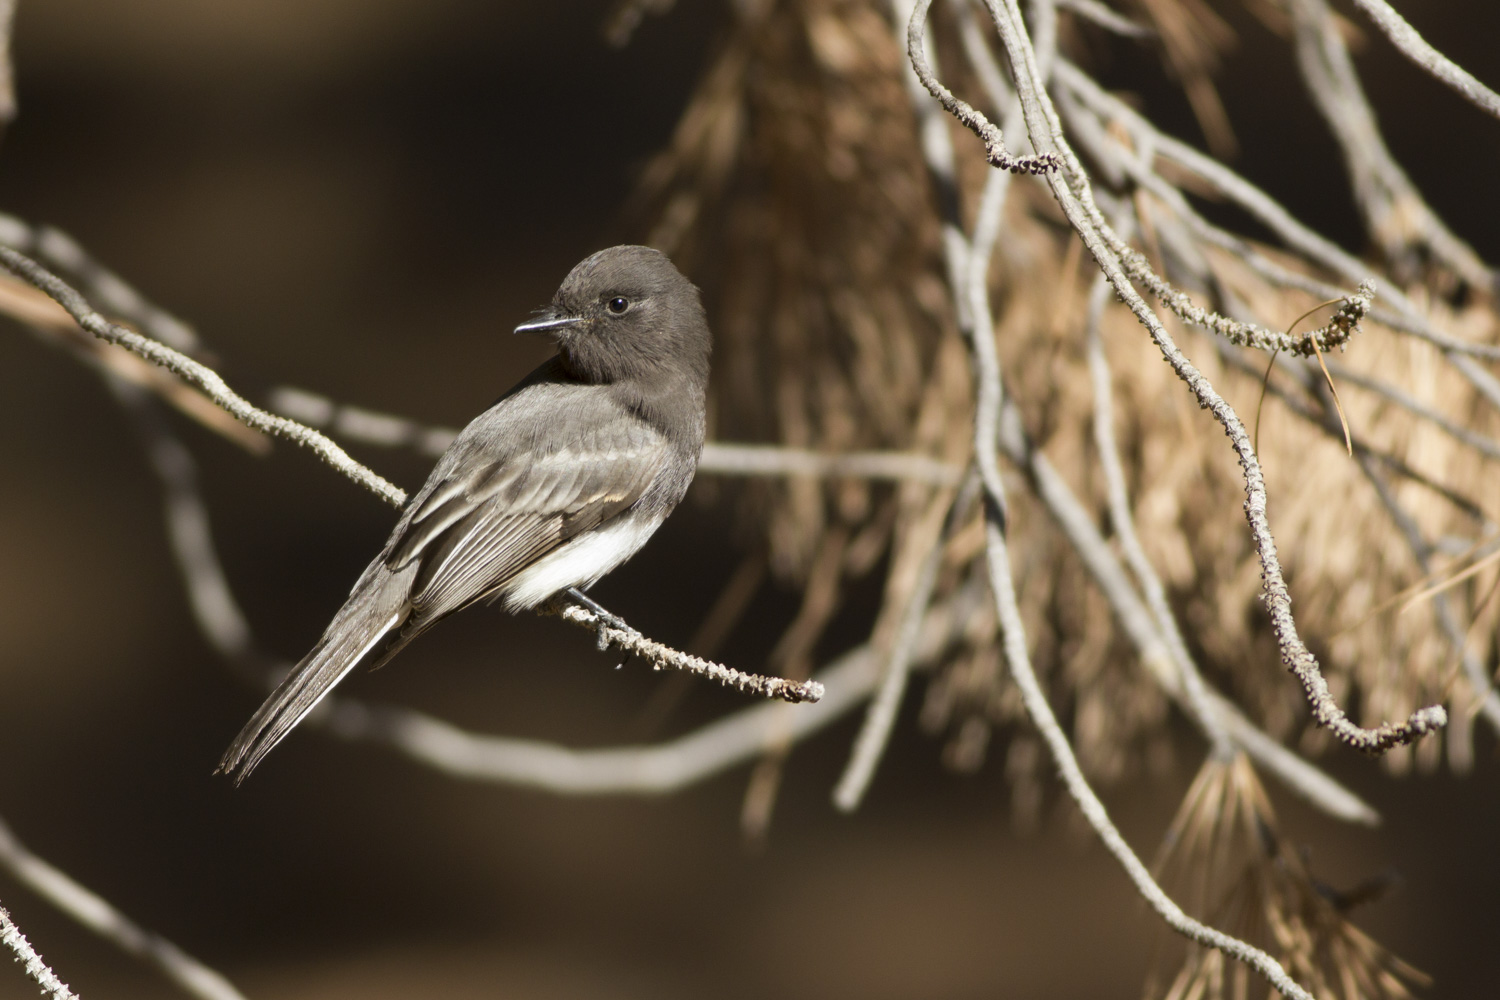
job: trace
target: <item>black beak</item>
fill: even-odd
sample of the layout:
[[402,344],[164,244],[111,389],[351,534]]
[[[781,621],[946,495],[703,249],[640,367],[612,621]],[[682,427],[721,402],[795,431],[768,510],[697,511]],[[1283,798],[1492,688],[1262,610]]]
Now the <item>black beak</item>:
[[534,320],[517,326],[514,330],[514,334],[527,333],[544,333],[569,327],[582,321],[582,317],[559,315],[556,309],[549,307],[538,315]]

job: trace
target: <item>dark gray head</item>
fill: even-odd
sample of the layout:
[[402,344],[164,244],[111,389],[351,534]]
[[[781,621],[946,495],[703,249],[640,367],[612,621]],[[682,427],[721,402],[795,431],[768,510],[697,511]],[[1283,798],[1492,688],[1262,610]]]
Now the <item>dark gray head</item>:
[[623,379],[651,379],[665,375],[687,375],[700,389],[707,381],[710,336],[698,289],[660,252],[644,246],[617,246],[594,254],[576,265],[564,280],[549,306],[532,321],[517,327],[516,332],[546,332],[557,340],[563,366],[571,375],[593,382],[612,382]]

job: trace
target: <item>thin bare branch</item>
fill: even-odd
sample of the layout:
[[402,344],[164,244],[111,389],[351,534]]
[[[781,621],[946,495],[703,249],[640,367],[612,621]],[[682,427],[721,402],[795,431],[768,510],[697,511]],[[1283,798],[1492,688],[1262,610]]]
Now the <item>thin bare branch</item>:
[[1454,234],[1428,204],[1389,151],[1361,85],[1341,33],[1333,23],[1333,15],[1324,0],[1293,0],[1286,6],[1292,17],[1298,62],[1308,93],[1341,147],[1355,200],[1363,213],[1370,236],[1383,247],[1387,256],[1399,264],[1408,263],[1410,243],[1423,243],[1467,281],[1485,289],[1493,286],[1495,273],[1470,246]]
[[936,78],[930,70],[925,52],[925,20],[932,0],[918,0],[908,28],[907,49],[912,66],[922,84],[953,116],[984,143],[986,158],[993,166],[1016,173],[1039,174],[1057,169],[1058,163],[1055,158],[1047,155],[1015,157],[1007,150],[1002,133],[987,117],[956,96]]
[[77,1000],[77,996],[56,975],[32,946],[4,908],[0,906],[0,943],[14,954],[15,960],[21,962],[26,972],[52,1000]]
[[198,486],[196,464],[190,452],[172,432],[160,411],[139,388],[118,378],[108,378],[107,385],[130,417],[149,463],[162,487],[168,544],[183,578],[185,594],[200,632],[212,648],[228,662],[241,667],[253,659],[263,659],[254,651],[252,629],[234,597],[213,542],[209,512]]
[[1139,584],[1156,623],[1157,631],[1179,673],[1186,701],[1216,754],[1227,757],[1233,748],[1221,722],[1208,699],[1208,689],[1190,653],[1167,599],[1165,587],[1150,561],[1138,537],[1113,426],[1113,398],[1112,377],[1100,330],[1109,285],[1101,274],[1090,293],[1087,327],[1087,346],[1095,399],[1094,438],[1105,482],[1111,521],[1127,561]]
[[[314,715],[308,721],[326,725],[337,736],[386,743],[425,765],[455,777],[531,787],[563,795],[662,795],[676,792],[760,756],[770,738],[800,741],[842,718],[869,697],[879,678],[880,657],[872,646],[862,645],[836,658],[815,676],[824,689],[822,700],[789,713],[777,704],[763,704],[741,710],[680,737],[659,744],[579,750],[544,742],[473,734],[409,710],[371,707],[340,698],[325,715]],[[976,610],[982,595],[977,587],[968,587],[926,612],[913,656],[913,664],[929,664],[951,645]]]
[[144,333],[183,352],[192,353],[201,347],[197,335],[190,325],[149,301],[119,276],[98,262],[68,234],[52,226],[33,226],[14,216],[0,213],[0,246],[10,247],[70,276],[80,284],[90,302],[107,314],[127,321]]
[[[1123,567],[1065,481],[1026,440],[1013,408],[1006,404],[1001,413],[1000,443],[1010,458],[1029,473],[1038,496],[1069,539],[1112,606],[1122,627],[1136,646],[1148,671],[1176,701],[1197,718],[1203,706],[1194,709],[1170,654],[1149,610],[1137,595]],[[1379,820],[1374,810],[1311,765],[1255,728],[1232,703],[1211,691],[1206,693],[1221,727],[1230,732],[1237,743],[1299,795],[1338,818],[1371,826]],[[956,217],[950,217],[944,230],[951,285],[964,291],[954,296],[961,330],[973,330],[976,318],[991,316],[984,257],[972,261]],[[982,249],[998,238],[998,226],[1011,175],[997,170],[988,177],[977,214],[976,239]],[[950,159],[951,151],[945,149],[946,132],[939,132],[939,142],[923,144],[930,168],[936,175]],[[982,38],[968,38],[964,50],[971,60],[990,63],[990,71],[979,73],[982,79],[999,73]],[[1014,95],[1007,89],[996,89],[991,98],[1010,110]],[[933,107],[912,75],[919,110]],[[1014,132],[1019,124],[1006,118],[1005,130]],[[910,17],[912,9],[897,11]]]
[[[867,479],[881,481],[918,481],[941,485],[956,485],[963,471],[955,465],[915,453],[877,451],[830,454],[790,447],[711,441],[706,443],[697,466],[700,474],[730,476],[771,476]],[[268,397],[268,408],[312,427],[328,429],[346,439],[386,447],[408,447],[432,457],[440,456],[457,434],[451,429],[424,425],[403,417],[380,413],[345,404],[302,389],[283,386],[273,390]]]
[[193,420],[254,454],[261,455],[270,451],[271,438],[241,423],[207,396],[169,371],[152,364],[126,349],[103,341],[86,333],[62,307],[41,291],[8,275],[0,275],[0,312],[24,324],[45,342],[62,347],[85,364],[148,389]]
[[[1032,668],[1010,567],[1006,535],[1004,487],[996,462],[1002,389],[999,363],[988,317],[977,317],[970,338],[976,377],[976,396],[990,401],[987,421],[982,407],[976,406],[974,450],[986,496],[986,558],[1006,658],[1029,715],[1041,733],[1069,792],[1101,839],[1121,863],[1139,891],[1175,930],[1201,944],[1215,947],[1255,968],[1283,993],[1302,1000],[1312,997],[1292,980],[1272,957],[1244,942],[1194,921],[1166,896],[1108,818],[1108,814],[1086,780]],[[1052,152],[1042,144],[1050,133],[1036,92],[1044,93],[1043,81],[1014,3],[988,5],[1010,58],[1034,145],[1042,154]],[[1063,187],[1062,179],[1054,175],[1054,189]]]
[[1317,723],[1329,729],[1341,741],[1364,752],[1379,753],[1410,742],[1445,725],[1448,717],[1442,706],[1431,706],[1413,713],[1406,721],[1367,728],[1355,725],[1332,697],[1317,661],[1299,635],[1266,510],[1268,499],[1260,464],[1247,433],[1237,414],[1176,344],[1164,326],[1136,291],[1116,248],[1124,243],[1105,221],[1093,198],[1087,175],[1063,136],[1056,112],[1040,80],[1018,16],[1012,19],[1007,2],[987,0],[1016,72],[1032,145],[1061,158],[1063,169],[1045,176],[1068,220],[1107,275],[1117,294],[1137,317],[1181,380],[1186,384],[1202,408],[1209,410],[1227,433],[1243,471],[1246,493],[1245,514],[1263,571],[1265,601],[1285,665],[1299,678]]
[[1500,117],[1500,95],[1483,84],[1432,46],[1393,8],[1383,0],[1354,0],[1355,5],[1365,12],[1398,49],[1415,64],[1459,93],[1467,100],[1493,116]]
[[743,692],[795,704],[816,702],[824,696],[823,686],[815,681],[794,681],[782,678],[744,672],[676,650],[647,638],[633,628],[622,627],[603,618],[594,611],[578,604],[569,603],[559,609],[558,614],[563,620],[593,632],[599,639],[601,651],[612,647],[647,661],[654,670],[676,670],[702,677]]
[[11,50],[12,46],[13,23],[16,4],[16,0],[0,0],[0,131],[14,119],[17,112],[17,107],[14,83],[14,68]]
[[914,529],[920,542],[929,546],[918,567],[896,627],[896,634],[885,656],[880,683],[867,708],[865,720],[853,744],[849,761],[834,790],[832,798],[837,808],[849,813],[858,808],[888,744],[907,685],[922,625],[933,595],[943,554],[942,540],[969,516],[977,493],[978,481],[971,476],[949,507],[940,531],[935,531],[920,522]]
[[[1041,452],[1035,449],[1027,438],[1015,407],[1008,402],[1002,411],[999,441],[1008,458],[1025,471],[1040,501],[1055,520],[1110,603],[1120,625],[1137,650],[1143,665],[1164,690],[1198,722],[1199,716],[1182,684],[1183,673],[1178,669],[1149,608],[1131,585],[1128,573],[1072,489]],[[1374,809],[1301,757],[1283,747],[1253,724],[1235,704],[1211,689],[1205,689],[1205,700],[1219,726],[1258,764],[1309,803],[1342,820],[1373,826],[1380,820]]]
[[[73,880],[66,874],[30,852],[14,835],[4,822],[0,820],[0,863],[13,877],[72,918],[126,952],[145,960],[190,994],[203,1000],[244,1000],[243,995],[219,973],[197,961],[168,940],[135,924],[105,900]],[[62,992],[56,996],[72,996],[59,982]]]
[[830,454],[780,446],[739,444],[719,441],[706,443],[698,467],[699,473],[726,476],[804,476],[826,478],[853,478],[873,480],[923,482],[938,486],[955,486],[963,474],[956,465],[920,454],[876,451]]
[[165,344],[111,322],[92,308],[80,293],[34,261],[9,247],[0,246],[0,265],[50,296],[71,315],[80,327],[104,341],[121,346],[170,371],[201,390],[217,404],[251,428],[286,439],[311,450],[333,468],[393,506],[401,507],[407,494],[349,456],[341,447],[324,435],[304,425],[255,407],[229,387],[216,371]]
[[1058,0],[1057,7],[1068,11],[1106,30],[1126,38],[1141,39],[1155,37],[1158,33],[1151,26],[1138,22],[1119,13],[1098,0]]
[[[1061,59],[1053,71],[1066,92],[1105,121],[1122,124],[1138,143],[1195,175],[1272,230],[1287,246],[1351,282],[1359,282],[1369,275],[1369,265],[1302,224],[1273,198],[1219,162],[1159,130],[1150,121],[1107,92],[1078,67]],[[1252,252],[1246,241],[1202,222],[1172,186],[1153,172],[1134,170],[1132,176],[1160,197],[1164,197],[1200,236],[1242,257],[1259,271],[1269,264],[1266,275],[1325,299],[1340,297],[1343,291],[1275,266]],[[1396,287],[1386,287],[1383,299],[1396,307],[1392,310],[1374,304],[1370,317],[1394,329],[1428,340],[1446,351],[1500,360],[1500,347],[1457,340],[1432,327],[1419,308]],[[1130,157],[1106,155],[1107,161],[1128,169]],[[1500,393],[1490,397],[1500,407]]]
[[1285,996],[1303,1000],[1314,1000],[1311,994],[1296,983],[1273,957],[1242,940],[1209,927],[1187,915],[1160,887],[1109,818],[1108,813],[1088,783],[1032,669],[1011,573],[1005,535],[998,519],[992,515],[987,518],[987,556],[1006,657],[1029,714],[1047,744],[1065,786],[1102,842],[1124,869],[1139,893],[1173,930],[1196,943],[1219,950],[1255,969]]

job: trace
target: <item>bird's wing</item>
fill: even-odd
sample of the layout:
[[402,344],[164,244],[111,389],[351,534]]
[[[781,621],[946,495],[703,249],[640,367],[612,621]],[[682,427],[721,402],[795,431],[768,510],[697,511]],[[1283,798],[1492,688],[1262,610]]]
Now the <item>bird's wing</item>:
[[485,596],[563,542],[626,509],[645,493],[669,459],[670,447],[661,434],[604,394],[546,380],[546,366],[470,424],[457,438],[404,513],[381,555],[370,564],[314,649],[301,660],[240,732],[219,765],[240,782],[349,671],[362,662],[383,662],[436,621]]
[[[548,385],[537,389],[560,397],[545,408],[497,406],[469,427],[477,446],[465,449],[456,441],[454,452],[467,451],[449,470],[437,469],[388,546],[385,564],[393,573],[417,562],[409,598],[412,614],[402,635],[408,637],[501,587],[521,571],[575,535],[591,529],[634,504],[650,486],[670,458],[670,446],[659,432],[598,393],[582,393]],[[555,424],[543,435],[506,412],[543,413]],[[570,431],[563,441],[555,431],[560,425]]]

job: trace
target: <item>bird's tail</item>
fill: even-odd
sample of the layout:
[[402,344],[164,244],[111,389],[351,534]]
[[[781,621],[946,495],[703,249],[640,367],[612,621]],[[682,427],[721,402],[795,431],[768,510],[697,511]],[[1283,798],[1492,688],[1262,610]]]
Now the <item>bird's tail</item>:
[[240,731],[221,760],[216,771],[230,775],[238,786],[271,750],[292,731],[351,670],[377,653],[381,662],[410,640],[392,632],[404,622],[409,610],[404,598],[405,586],[394,586],[389,573],[379,573],[374,580],[362,579],[355,592],[333,620],[316,646],[296,665]]

